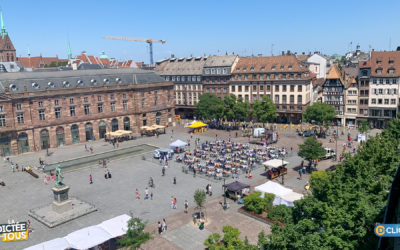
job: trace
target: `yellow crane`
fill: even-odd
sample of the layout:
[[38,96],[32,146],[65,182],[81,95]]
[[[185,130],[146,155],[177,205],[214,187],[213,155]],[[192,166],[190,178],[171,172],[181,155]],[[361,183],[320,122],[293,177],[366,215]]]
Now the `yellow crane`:
[[150,50],[150,64],[153,65],[154,65],[153,56],[153,43],[159,43],[163,44],[167,41],[163,40],[155,40],[151,38],[147,39],[137,38],[124,37],[106,36],[101,37],[104,39],[117,40],[127,41],[140,42],[145,42],[149,44]]

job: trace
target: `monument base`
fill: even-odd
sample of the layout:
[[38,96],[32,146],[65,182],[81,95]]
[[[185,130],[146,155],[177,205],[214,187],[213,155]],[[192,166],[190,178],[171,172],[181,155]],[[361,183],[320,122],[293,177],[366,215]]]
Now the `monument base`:
[[33,209],[29,210],[29,215],[37,220],[42,223],[51,228],[72,220],[95,211],[97,210],[94,205],[77,199],[72,197],[70,200],[64,201],[60,203],[54,202],[46,206]]

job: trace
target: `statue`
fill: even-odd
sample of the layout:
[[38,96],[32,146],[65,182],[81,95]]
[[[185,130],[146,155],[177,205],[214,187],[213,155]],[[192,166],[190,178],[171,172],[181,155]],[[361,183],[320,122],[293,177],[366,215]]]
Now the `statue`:
[[63,178],[62,171],[60,166],[59,164],[55,171],[56,177],[55,186],[58,187],[62,187],[65,185],[62,182]]

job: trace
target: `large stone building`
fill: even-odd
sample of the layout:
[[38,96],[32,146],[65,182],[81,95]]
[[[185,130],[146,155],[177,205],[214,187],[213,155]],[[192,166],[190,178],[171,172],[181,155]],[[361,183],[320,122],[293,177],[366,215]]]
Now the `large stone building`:
[[204,65],[203,74],[203,93],[209,93],[213,94],[222,99],[229,94],[229,84],[232,72],[235,66],[239,59],[238,55],[227,55],[223,56],[212,56],[208,57]]
[[281,55],[283,56],[259,57],[252,57],[240,58],[233,71],[230,86],[230,93],[251,103],[256,100],[261,100],[264,95],[268,95],[277,106],[278,122],[298,122],[302,120],[302,114],[311,103],[312,81],[312,77],[306,65],[302,65],[295,55]]
[[355,78],[346,76],[345,74],[344,81],[345,79],[345,106],[344,111],[345,123],[343,123],[347,126],[355,126],[358,112],[358,106],[359,108],[358,101],[358,93],[359,91],[358,84]]
[[338,125],[345,125],[344,109],[345,111],[345,82],[339,69],[335,64],[330,70],[326,78],[326,80],[322,87],[322,91],[323,95],[322,98],[322,102],[330,105],[334,107],[337,115],[336,114],[335,123]]
[[138,133],[141,126],[156,124],[166,125],[171,124],[174,116],[174,101],[173,84],[165,80],[153,72],[136,69],[102,69],[100,70],[81,70],[71,71],[1,73],[0,82],[0,151],[3,156],[7,155],[39,150],[104,138],[107,131],[126,130]]
[[172,57],[156,64],[157,73],[167,81],[172,81],[175,86],[175,99],[176,113],[186,117],[193,117],[195,106],[199,102],[199,97],[203,92],[203,83],[202,85],[203,70],[207,57],[200,57],[178,58]]
[[380,128],[386,124],[389,119],[396,118],[397,116],[399,101],[400,60],[400,51],[384,51],[386,52],[371,51],[371,70],[369,86],[369,119],[372,126]]
[[370,79],[371,67],[370,61],[361,61],[359,64],[358,86],[359,91],[358,93],[359,101],[359,105],[358,110],[359,108],[357,119],[359,125],[361,121],[366,121],[368,120],[368,116],[369,94],[369,83]]

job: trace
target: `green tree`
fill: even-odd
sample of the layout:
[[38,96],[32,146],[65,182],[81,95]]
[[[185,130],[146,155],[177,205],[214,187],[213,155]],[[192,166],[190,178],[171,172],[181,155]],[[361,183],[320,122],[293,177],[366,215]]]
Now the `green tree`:
[[310,136],[312,137],[308,137],[305,141],[304,144],[299,145],[299,151],[298,155],[308,160],[319,159],[325,156],[325,150],[322,146],[322,142],[321,144],[314,136]]
[[146,225],[140,218],[135,217],[131,213],[131,218],[128,222],[128,229],[125,236],[120,239],[117,240],[118,243],[120,247],[128,247],[131,249],[136,249],[140,248],[141,245],[151,239],[151,236],[149,232],[144,232],[144,229]]
[[310,123],[314,121],[317,124],[321,126],[326,125],[324,126],[329,126],[332,122],[333,119],[336,115],[335,109],[330,105],[324,103],[316,102],[307,108],[303,115],[305,121]]
[[235,116],[235,120],[238,121],[245,121],[249,116],[251,112],[250,111],[250,105],[246,100],[245,102],[242,98],[238,98],[236,103],[233,108],[233,111]]
[[359,132],[362,133],[367,133],[369,130],[369,126],[367,121],[361,121],[361,123],[358,129]]
[[289,223],[293,222],[293,218],[292,215],[293,211],[292,207],[291,207],[284,205],[279,205],[277,206],[272,208],[268,213],[267,218],[272,220],[284,223]]
[[257,246],[256,246],[249,244],[247,237],[246,236],[244,241],[242,241],[239,237],[241,233],[238,229],[229,225],[224,225],[226,226],[223,226],[222,230],[224,234],[221,240],[221,236],[217,233],[215,233],[211,234],[205,241],[203,244],[207,246],[209,250],[254,250],[258,249]]
[[266,193],[265,192],[264,197],[261,197],[261,192],[255,191],[243,198],[245,207],[248,211],[252,211],[257,214],[261,214],[262,212],[272,208],[272,204],[275,197],[275,195],[274,194]]
[[236,104],[237,100],[236,96],[232,94],[228,95],[230,96],[225,96],[223,101],[224,109],[224,118],[230,121],[234,120],[236,117],[234,112],[234,108]]
[[199,101],[196,105],[196,110],[197,116],[205,120],[209,120],[222,118],[223,116],[224,107],[221,99],[212,94],[208,93],[200,95],[199,100]]
[[276,107],[275,105],[270,98],[266,95],[264,95],[262,99],[262,101],[257,100],[253,103],[252,107],[252,111],[253,115],[257,120],[259,122],[266,123],[264,122],[271,121],[277,117],[276,111]]
[[201,189],[197,189],[194,194],[194,200],[197,206],[199,207],[200,211],[200,213],[202,208],[203,208],[206,201],[206,195],[205,191]]

